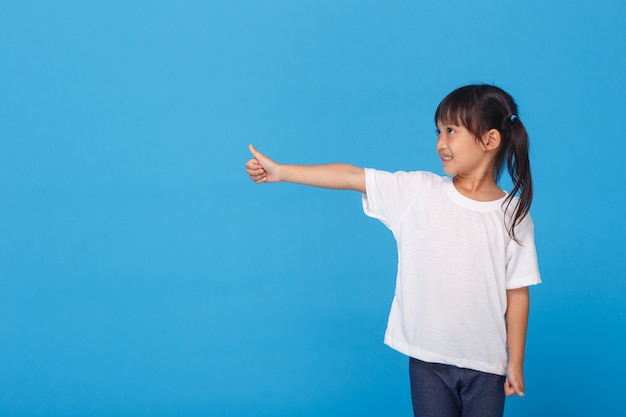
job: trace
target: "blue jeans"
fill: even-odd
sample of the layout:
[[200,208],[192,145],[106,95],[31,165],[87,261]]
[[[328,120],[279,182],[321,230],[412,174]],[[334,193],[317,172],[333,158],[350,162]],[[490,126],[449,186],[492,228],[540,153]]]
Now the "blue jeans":
[[505,396],[504,391],[505,376],[496,375],[449,365],[424,362],[410,357],[409,368],[414,417],[503,417]]

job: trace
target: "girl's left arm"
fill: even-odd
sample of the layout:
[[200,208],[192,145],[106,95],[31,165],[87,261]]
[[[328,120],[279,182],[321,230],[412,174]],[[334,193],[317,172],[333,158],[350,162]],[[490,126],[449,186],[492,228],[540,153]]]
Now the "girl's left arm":
[[523,368],[525,345],[529,311],[529,292],[528,287],[522,287],[517,289],[507,290],[507,302],[506,321],[508,345],[509,356],[508,373],[505,385],[505,395],[510,396],[515,395],[524,396],[525,383],[524,383]]

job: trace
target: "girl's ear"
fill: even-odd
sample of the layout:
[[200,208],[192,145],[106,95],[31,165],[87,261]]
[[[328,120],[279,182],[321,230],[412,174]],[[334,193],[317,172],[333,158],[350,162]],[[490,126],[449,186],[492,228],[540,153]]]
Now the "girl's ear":
[[483,144],[486,150],[494,150],[498,149],[501,143],[501,136],[500,132],[496,129],[490,129],[483,137]]

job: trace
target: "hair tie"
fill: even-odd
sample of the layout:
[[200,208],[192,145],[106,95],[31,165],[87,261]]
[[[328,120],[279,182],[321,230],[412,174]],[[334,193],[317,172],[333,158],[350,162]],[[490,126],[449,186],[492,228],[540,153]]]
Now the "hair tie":
[[510,120],[511,124],[515,119],[518,119],[518,116],[513,114],[513,115],[510,116]]

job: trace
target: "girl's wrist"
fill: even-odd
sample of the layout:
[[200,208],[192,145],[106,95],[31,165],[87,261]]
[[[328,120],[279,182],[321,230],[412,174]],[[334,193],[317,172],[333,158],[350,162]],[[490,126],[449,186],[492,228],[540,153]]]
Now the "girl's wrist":
[[276,182],[289,182],[288,174],[288,166],[284,164],[276,163],[275,164],[273,168],[273,172],[272,172],[276,179]]

